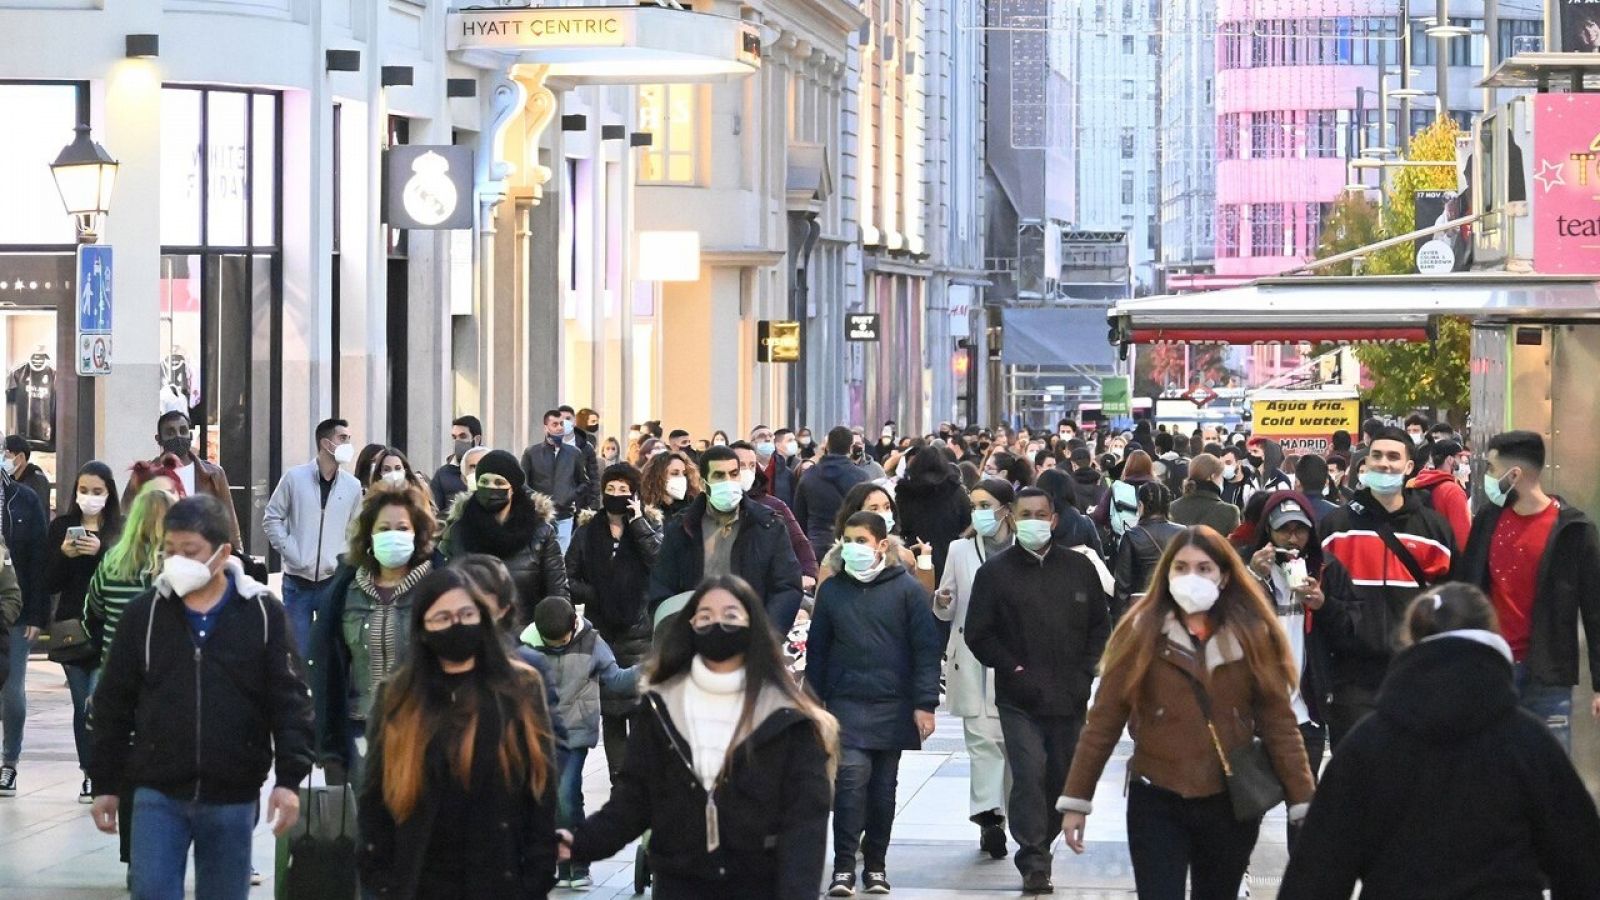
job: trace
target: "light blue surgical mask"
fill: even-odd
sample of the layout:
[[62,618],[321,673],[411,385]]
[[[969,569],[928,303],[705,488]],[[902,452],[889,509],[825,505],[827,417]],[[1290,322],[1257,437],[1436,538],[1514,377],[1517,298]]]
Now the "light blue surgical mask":
[[840,547],[840,555],[846,572],[854,576],[859,576],[872,570],[877,562],[877,553],[870,545],[855,543],[843,543]]
[[373,533],[371,541],[373,555],[379,565],[388,568],[398,568],[411,560],[415,549],[415,536],[412,532],[396,530]]
[[738,506],[744,495],[744,489],[738,481],[723,481],[710,483],[708,490],[708,501],[712,507],[721,512],[730,512]]
[[1047,520],[1035,519],[1020,520],[1016,523],[1017,541],[1025,548],[1036,553],[1043,548],[1050,542],[1052,533],[1051,523]]
[[885,510],[876,512],[884,521],[886,530],[893,532],[895,525],[895,518],[892,511]]
[[1483,486],[1486,499],[1492,504],[1498,507],[1503,507],[1506,503],[1509,496],[1511,485],[1505,483],[1500,479],[1486,472],[1483,477]]
[[971,515],[971,522],[976,533],[985,538],[991,538],[998,533],[1001,522],[995,510],[989,509],[974,509]]
[[764,459],[770,458],[775,452],[775,444],[771,441],[764,441],[756,444],[755,449],[759,456]]
[[1403,489],[1405,476],[1397,473],[1384,473],[1368,469],[1361,474],[1360,479],[1362,485],[1378,496],[1391,496],[1398,493]]

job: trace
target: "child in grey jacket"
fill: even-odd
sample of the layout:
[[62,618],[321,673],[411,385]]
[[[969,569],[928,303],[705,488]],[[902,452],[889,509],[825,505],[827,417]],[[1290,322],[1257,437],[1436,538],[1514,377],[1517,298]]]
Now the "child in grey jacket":
[[[582,773],[588,752],[599,744],[602,690],[614,696],[631,697],[638,693],[639,665],[621,669],[612,650],[591,623],[577,615],[575,608],[565,597],[546,597],[535,607],[532,624],[522,632],[522,642],[545,658],[558,699],[558,714],[567,731],[566,740],[558,746],[558,826],[569,829],[584,820]],[[557,887],[585,888],[592,885],[586,864],[559,865]]]

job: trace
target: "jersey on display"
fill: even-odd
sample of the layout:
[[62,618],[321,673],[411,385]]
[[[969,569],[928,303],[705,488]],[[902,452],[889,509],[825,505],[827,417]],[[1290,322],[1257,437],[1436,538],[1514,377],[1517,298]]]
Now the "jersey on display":
[[30,361],[14,370],[9,376],[6,395],[11,415],[10,433],[22,435],[37,450],[54,451],[54,425],[57,385],[56,372],[48,356],[36,353]]

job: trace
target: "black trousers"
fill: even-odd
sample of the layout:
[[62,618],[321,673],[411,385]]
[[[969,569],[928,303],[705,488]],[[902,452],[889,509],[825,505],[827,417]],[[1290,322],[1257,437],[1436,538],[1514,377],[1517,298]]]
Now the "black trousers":
[[1228,794],[1190,800],[1136,778],[1129,785],[1127,804],[1127,834],[1139,900],[1186,900],[1185,881],[1192,878],[1192,900],[1232,900],[1236,898],[1258,836],[1260,820],[1240,823],[1234,817]]
[[1375,692],[1356,687],[1336,688],[1327,711],[1327,726],[1331,749],[1335,752],[1345,736],[1362,720],[1375,710]]
[[601,722],[602,728],[602,738],[608,770],[614,785],[621,770],[633,713],[622,713],[618,714],[602,712]]
[[1019,846],[1014,858],[1015,865],[1025,877],[1035,872],[1050,873],[1052,861],[1050,846],[1061,827],[1062,816],[1054,806],[1064,787],[1082,724],[1081,716],[1034,716],[1012,707],[1001,704],[998,708],[1006,755],[1012,774],[1007,813],[1012,836]]
[[[1320,781],[1320,769],[1327,743],[1327,728],[1312,721],[1298,725],[1303,740],[1310,770],[1315,784]],[[1291,853],[1298,837],[1300,825],[1290,822],[1287,827],[1287,842]]]

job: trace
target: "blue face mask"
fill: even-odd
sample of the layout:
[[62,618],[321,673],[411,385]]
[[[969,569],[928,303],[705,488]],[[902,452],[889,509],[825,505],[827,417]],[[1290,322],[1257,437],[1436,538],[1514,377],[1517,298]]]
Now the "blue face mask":
[[1511,488],[1511,484],[1507,484],[1502,478],[1498,478],[1486,472],[1483,477],[1483,486],[1486,499],[1492,504],[1498,507],[1503,507],[1507,502]]
[[1037,552],[1047,545],[1051,539],[1052,528],[1049,520],[1032,519],[1020,520],[1016,523],[1017,541],[1025,548],[1031,551]]
[[769,458],[775,453],[775,444],[770,441],[756,443],[755,449],[759,456],[764,459]]
[[974,509],[971,515],[971,522],[976,533],[981,537],[990,538],[998,533],[1000,524],[996,511],[991,509]]
[[877,553],[870,545],[854,543],[845,543],[840,546],[840,555],[846,572],[854,576],[861,576],[871,571],[877,562]]
[[1397,473],[1383,473],[1368,469],[1361,474],[1360,479],[1362,485],[1378,496],[1391,496],[1400,492],[1404,485],[1405,476]]
[[743,497],[744,491],[742,485],[737,481],[723,481],[711,483],[708,488],[708,501],[712,507],[721,512],[730,512],[738,506]]

